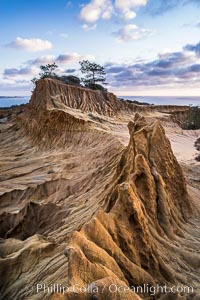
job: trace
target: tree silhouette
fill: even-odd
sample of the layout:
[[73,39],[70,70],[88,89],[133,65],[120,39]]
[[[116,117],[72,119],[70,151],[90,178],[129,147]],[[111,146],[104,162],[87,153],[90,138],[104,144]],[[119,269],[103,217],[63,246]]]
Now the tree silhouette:
[[80,70],[84,75],[85,73],[85,78],[81,78],[82,82],[87,86],[88,85],[96,85],[97,83],[106,84],[105,72],[104,67],[98,64],[87,61],[89,60],[84,60],[79,62],[80,66],[81,66]]
[[45,65],[41,65],[40,68],[42,72],[43,73],[39,73],[41,79],[44,78],[55,76],[57,75],[54,72],[57,67],[58,69],[58,67],[55,63],[54,61],[54,63]]

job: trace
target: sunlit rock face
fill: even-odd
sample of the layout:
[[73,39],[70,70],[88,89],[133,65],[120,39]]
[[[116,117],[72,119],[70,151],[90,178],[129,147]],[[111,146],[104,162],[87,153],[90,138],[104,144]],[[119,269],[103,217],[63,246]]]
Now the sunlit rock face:
[[134,121],[129,123],[130,141],[128,146],[123,152],[113,178],[113,190],[107,202],[106,211],[99,209],[91,221],[87,223],[78,231],[73,233],[69,246],[66,251],[69,262],[69,272],[72,286],[78,281],[80,285],[85,286],[101,279],[113,277],[129,286],[135,286],[152,285],[176,282],[182,276],[167,262],[176,254],[163,251],[163,247],[167,249],[172,240],[179,241],[184,235],[182,227],[184,222],[188,219],[191,213],[191,207],[182,170],[178,164],[173,154],[168,140],[160,123],[156,121],[148,126],[145,119],[136,113]]

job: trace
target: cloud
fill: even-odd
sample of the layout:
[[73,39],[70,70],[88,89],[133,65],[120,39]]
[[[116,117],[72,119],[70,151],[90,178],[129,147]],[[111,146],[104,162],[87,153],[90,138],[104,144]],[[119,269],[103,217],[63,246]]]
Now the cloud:
[[[88,54],[84,55],[76,53],[64,53],[57,56],[52,55],[48,55],[40,56],[34,59],[24,62],[20,67],[16,68],[5,68],[2,74],[2,78],[0,78],[0,88],[2,92],[16,91],[30,92],[32,88],[31,81],[32,77],[38,77],[38,75],[41,71],[39,66],[55,62],[58,66],[56,72],[58,75],[71,74],[75,73],[78,70],[73,67],[80,61],[83,60],[93,60],[96,58],[92,55]],[[66,65],[69,65],[69,68],[66,68]]]
[[200,64],[195,64],[193,65],[189,68],[190,73],[191,72],[198,73],[200,73]]
[[73,53],[71,54],[60,54],[55,60],[56,63],[60,63],[64,64],[68,63],[77,62],[81,60],[93,60],[95,59],[94,56],[90,55],[81,55],[77,53]]
[[124,71],[124,67],[122,66],[113,66],[112,64],[108,64],[110,65],[107,65],[106,70],[107,73],[115,74],[116,73],[120,73]]
[[79,60],[80,59],[80,55],[76,53],[71,53],[73,54],[61,54],[56,58],[56,62],[59,63],[63,63],[63,64],[71,62],[75,62]]
[[80,20],[84,22],[84,24],[92,24],[96,22],[101,19],[109,19],[113,16],[122,18],[126,22],[131,20],[136,17],[136,13],[138,9],[144,7],[146,8],[142,11],[153,16],[156,16],[164,14],[178,7],[186,5],[193,5],[195,4],[199,6],[200,2],[199,0],[159,0],[120,0],[90,0],[90,2],[82,6],[79,16]]
[[55,58],[53,55],[44,55],[46,56],[42,56],[35,58],[37,59],[27,61],[26,63],[33,65],[41,65],[50,63],[54,62]]
[[138,8],[136,7],[144,6],[146,5],[148,0],[115,0],[115,4],[116,8],[120,11],[123,16],[124,19],[127,20],[134,19],[136,16],[136,12],[132,9]]
[[199,6],[200,5],[200,1],[198,0],[163,0],[157,1],[153,0],[149,0],[145,10],[146,13],[151,15],[154,16],[162,15],[178,7],[186,5],[195,5]]
[[4,78],[9,78],[22,77],[26,76],[26,78],[32,76],[37,75],[39,70],[37,67],[31,66],[25,66],[27,67],[17,68],[6,68],[3,73]]
[[192,21],[194,22],[184,23],[180,26],[183,28],[184,28],[187,27],[185,28],[189,27],[193,27],[200,28],[200,22],[198,21]]
[[65,73],[75,73],[76,71],[76,69],[67,69],[66,68]]
[[189,44],[184,47],[184,50],[194,52],[198,55],[200,56],[200,42],[196,44]]
[[23,80],[12,79],[8,78],[10,79],[0,79],[0,89],[2,94],[5,94],[10,96],[12,95],[14,96],[28,94],[26,95],[30,94],[30,91],[32,87],[30,80],[27,81]]
[[[40,65],[44,65],[50,63],[56,62],[59,66],[56,70],[56,73],[60,75],[69,74],[73,74],[77,71],[74,67],[74,64],[81,60],[85,59],[94,60],[94,56],[90,55],[83,55],[76,53],[70,54],[61,54],[57,56],[50,55],[42,56],[36,58],[25,62],[20,67],[16,68],[8,68],[4,69],[2,76],[0,79],[0,87],[1,91],[11,95],[13,90],[16,96],[18,90],[20,95],[20,93],[29,93],[32,88],[31,79],[34,77],[38,77],[38,75],[41,71],[40,69]],[[72,68],[65,69],[68,63],[71,68],[72,63]]]
[[20,37],[17,37],[15,41],[13,41],[5,46],[11,48],[15,49],[19,49],[33,52],[37,51],[41,51],[48,50],[52,48],[52,44],[48,40],[36,39],[35,38],[31,39],[24,39]]
[[[62,75],[66,73],[74,73],[77,69],[73,68],[75,64],[82,60],[94,60],[95,58],[94,56],[90,55],[83,55],[76,53],[72,53],[70,54],[61,54],[56,57],[56,56],[51,55],[41,56],[36,58],[32,60],[29,60],[23,63],[21,67],[17,68],[5,68],[2,75],[4,80],[10,79],[8,80],[23,80],[28,81],[35,76],[37,77],[41,70],[40,71],[40,66],[43,65],[50,64],[54,62],[59,66],[56,70],[56,74]],[[72,68],[65,69],[67,64],[72,64]]]
[[92,0],[91,2],[83,6],[80,13],[80,19],[86,23],[94,23],[101,18],[103,19],[107,19],[111,18],[113,12],[113,8],[112,1],[110,0]]
[[147,62],[137,62],[131,65],[123,64],[118,64],[110,63],[105,66],[107,76],[107,80],[110,84],[110,88],[119,88],[126,89],[126,87],[140,87],[144,88],[154,86],[161,87],[166,86],[179,87],[177,88],[188,86],[200,85],[200,61],[198,57],[195,53],[191,53],[184,50],[184,46],[183,51],[177,52],[166,52],[158,55],[157,59]]
[[97,24],[90,25],[86,24],[83,24],[82,27],[85,31],[95,30],[97,26]]
[[136,7],[143,6],[147,4],[147,0],[116,0],[115,3],[116,7],[120,8],[121,9],[130,9],[134,7],[134,8]]
[[125,20],[130,20],[135,18],[136,17],[136,13],[134,11],[130,10],[124,10],[123,12],[123,16]]
[[33,60],[30,60],[25,63],[25,64],[38,66],[48,64],[50,64],[54,62],[59,65],[59,64],[63,64],[76,63],[80,61],[81,60],[94,60],[95,58],[94,56],[89,54],[83,55],[76,53],[63,53],[65,54],[60,54],[57,56],[50,55],[40,56]]
[[155,33],[153,30],[143,28],[139,28],[137,25],[133,24],[127,24],[122,28],[117,31],[118,32],[113,32],[113,36],[117,37],[117,40],[120,42],[136,41],[152,35]]
[[[168,68],[181,66],[185,64],[193,63],[197,60],[196,55],[184,52],[173,52],[169,53],[163,53],[158,55],[159,59],[154,61],[154,67],[163,68]],[[152,66],[152,63],[149,65]],[[148,67],[148,64],[147,65]]]
[[157,15],[161,15],[178,6],[178,5],[182,3],[183,5],[184,0],[169,0],[159,1],[149,0],[149,1],[146,7],[146,13],[150,14],[154,16]]
[[79,16],[80,20],[84,22],[83,29],[87,29],[86,25],[90,24],[95,23],[100,19],[110,19],[113,15],[117,15],[118,14],[123,17],[125,21],[133,19],[137,16],[136,15],[135,9],[136,9],[141,6],[145,6],[147,4],[148,0],[117,0],[113,1],[109,0],[91,0],[88,4],[84,5],[83,6],[82,8]]

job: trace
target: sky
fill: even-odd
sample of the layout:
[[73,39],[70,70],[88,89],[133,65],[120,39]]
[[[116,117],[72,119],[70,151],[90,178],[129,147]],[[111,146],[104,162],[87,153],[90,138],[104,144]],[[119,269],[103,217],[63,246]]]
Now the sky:
[[0,0],[0,95],[6,96],[19,95],[30,95],[33,88],[30,80],[34,77],[38,77],[41,65],[55,62],[58,66],[57,73],[61,75],[68,75],[81,76],[79,69],[79,61],[86,59],[105,66],[108,90],[120,95],[151,96],[200,96],[200,0],[76,0],[72,1],[62,0]]

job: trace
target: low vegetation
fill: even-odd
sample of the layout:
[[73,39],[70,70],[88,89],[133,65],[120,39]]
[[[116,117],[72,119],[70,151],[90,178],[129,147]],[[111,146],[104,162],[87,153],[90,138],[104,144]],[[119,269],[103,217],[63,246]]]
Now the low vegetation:
[[140,100],[140,102],[136,100],[131,100],[122,98],[118,98],[118,100],[124,102],[124,101],[130,104],[143,105],[147,106],[148,105],[152,105],[154,104],[150,104],[146,102],[141,102]]
[[181,125],[183,129],[191,130],[200,129],[200,107],[198,106],[194,106],[196,107],[190,107],[190,108],[185,119],[183,120]]
[[[188,112],[186,117],[182,120],[180,124],[183,129],[188,130],[195,130],[200,129],[200,107],[198,106],[193,107],[191,106]],[[198,161],[200,161],[200,139],[199,137],[195,142],[194,145],[197,150],[199,153],[195,158]]]
[[199,152],[199,153],[195,159],[198,161],[200,161],[200,138],[198,138],[195,142],[194,147],[195,145],[195,147]]

